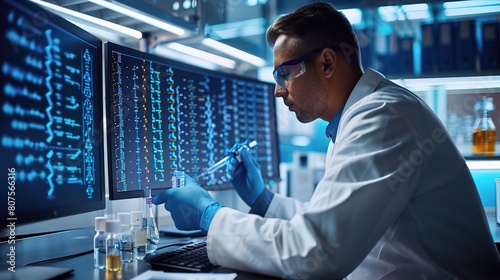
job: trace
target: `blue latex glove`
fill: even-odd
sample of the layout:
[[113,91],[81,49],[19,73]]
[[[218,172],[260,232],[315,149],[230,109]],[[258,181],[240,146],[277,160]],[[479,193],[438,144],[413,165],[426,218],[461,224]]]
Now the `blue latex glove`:
[[180,188],[172,188],[160,193],[153,197],[152,202],[156,205],[165,203],[164,208],[170,212],[176,227],[181,230],[195,230],[200,229],[205,235],[208,231],[208,229],[215,213],[223,206],[212,198],[207,191],[202,188],[189,176],[185,174],[185,186]]
[[[243,148],[240,153],[241,161],[240,163],[233,155],[228,166],[227,173],[230,175],[229,178],[233,184],[238,194],[248,206],[252,207],[257,199],[265,190],[265,186],[258,163],[251,155],[248,148]],[[232,154],[244,144],[236,144],[230,151]]]

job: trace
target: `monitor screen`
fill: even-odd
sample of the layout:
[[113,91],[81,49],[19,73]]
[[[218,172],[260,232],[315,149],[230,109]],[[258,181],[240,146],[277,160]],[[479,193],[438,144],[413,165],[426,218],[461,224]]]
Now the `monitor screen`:
[[106,106],[109,131],[108,136],[110,175],[110,199],[142,197],[145,189],[151,189],[153,194],[171,186],[171,176],[174,171],[181,170],[198,181],[201,186],[208,190],[218,190],[231,188],[232,184],[228,181],[225,167],[207,176],[197,178],[201,173],[227,155],[230,148],[236,143],[257,141],[257,145],[251,151],[261,167],[261,172],[266,184],[272,185],[279,180],[279,154],[277,139],[274,84],[227,74],[207,70],[110,43],[105,45],[107,83],[106,88]]
[[32,3],[16,0],[2,0],[0,31],[2,36],[0,95],[1,136],[0,149],[1,180],[4,186],[1,196],[3,201],[2,220],[19,224],[105,209],[105,190],[103,177],[103,144],[100,126],[102,118],[102,41],[59,17]]

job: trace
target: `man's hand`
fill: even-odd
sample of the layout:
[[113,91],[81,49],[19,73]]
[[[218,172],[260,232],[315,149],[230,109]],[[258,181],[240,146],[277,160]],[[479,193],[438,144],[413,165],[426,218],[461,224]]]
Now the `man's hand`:
[[[230,174],[230,179],[239,195],[248,206],[252,207],[257,199],[263,192],[265,189],[264,181],[263,181],[259,165],[249,152],[248,148],[244,148],[240,150],[241,163],[234,157],[230,160],[230,164],[228,164],[228,174]],[[242,145],[236,145],[230,150],[238,150]]]
[[200,229],[206,234],[212,219],[215,214],[222,206],[210,196],[208,192],[202,188],[189,176],[185,174],[185,186],[180,188],[171,188],[155,196],[152,201],[156,206],[165,202],[165,209],[170,212],[177,228],[183,230],[195,230]]

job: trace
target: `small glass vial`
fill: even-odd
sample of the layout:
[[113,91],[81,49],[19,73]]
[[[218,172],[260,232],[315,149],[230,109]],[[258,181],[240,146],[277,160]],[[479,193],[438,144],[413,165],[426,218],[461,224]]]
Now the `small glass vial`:
[[120,252],[121,262],[124,263],[132,262],[134,258],[133,250],[134,244],[132,233],[130,231],[131,227],[130,223],[131,217],[130,213],[118,213],[117,216],[120,221],[121,225],[120,240],[119,246]]
[[107,236],[105,232],[105,227],[106,217],[95,217],[95,228],[96,234],[94,237],[94,267],[100,269],[104,269],[106,266],[106,238]]
[[145,208],[142,227],[146,232],[147,241],[146,250],[146,254],[150,254],[154,253],[157,249],[159,244],[160,237],[159,236],[159,231],[157,227],[153,213],[151,191],[151,189],[145,189]]
[[185,175],[184,171],[181,171],[177,170],[173,172],[171,181],[172,185],[172,188],[177,188],[186,186],[185,185]]
[[495,107],[494,108],[493,98],[489,97],[484,97],[478,100],[475,105],[474,108],[476,112],[476,120],[474,124],[473,133],[473,153],[483,155],[495,155],[496,129],[491,116]]
[[133,251],[134,255],[134,259],[141,260],[145,258],[146,254],[146,248],[147,240],[146,231],[142,227],[143,214],[142,211],[132,211],[130,216],[131,222],[131,227],[130,231],[133,237],[134,242]]
[[107,236],[106,241],[106,269],[109,271],[117,271],[121,270],[121,264],[119,244],[120,240],[121,224],[119,220],[107,220],[105,228],[106,228],[106,232]]

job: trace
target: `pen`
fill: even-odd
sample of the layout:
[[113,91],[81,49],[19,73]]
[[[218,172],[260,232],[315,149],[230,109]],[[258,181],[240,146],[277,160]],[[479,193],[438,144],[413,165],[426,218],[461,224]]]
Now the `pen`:
[[[197,177],[199,178],[210,174],[227,165],[231,157],[228,155],[218,162],[211,166],[199,175]],[[258,141],[254,140],[247,145],[244,145],[239,148],[232,155],[236,156],[237,160],[241,162],[241,160],[240,153],[243,148],[252,148],[256,146]]]

